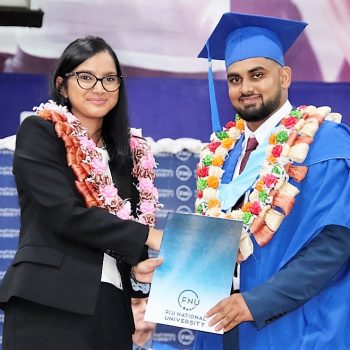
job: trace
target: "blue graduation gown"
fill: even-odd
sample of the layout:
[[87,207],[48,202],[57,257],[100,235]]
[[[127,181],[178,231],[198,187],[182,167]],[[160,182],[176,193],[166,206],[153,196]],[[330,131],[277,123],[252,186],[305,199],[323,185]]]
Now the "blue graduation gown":
[[[328,348],[343,349],[350,348],[350,336],[348,331],[350,324],[350,292],[350,264],[348,259],[322,291],[300,306],[297,301],[293,301],[294,296],[283,293],[273,293],[270,297],[263,294],[273,289],[266,288],[269,279],[291,262],[310,245],[315,253],[307,255],[307,265],[301,268],[313,269],[313,262],[320,266],[327,260],[317,254],[317,244],[323,244],[330,235],[322,240],[314,240],[328,225],[336,225],[350,228],[349,204],[350,194],[350,130],[346,125],[325,121],[316,135],[304,164],[309,168],[306,178],[299,184],[291,180],[290,182],[301,190],[297,197],[292,213],[286,218],[270,243],[261,249],[254,241],[254,255],[241,264],[241,291],[249,299],[255,298],[254,306],[262,310],[251,310],[253,314],[262,314],[266,311],[266,323],[261,320],[243,323],[239,327],[240,348],[244,350],[279,349],[289,350],[302,349],[324,349]],[[285,274],[285,280],[280,275],[278,287],[285,285],[298,284],[299,271],[294,268],[292,273]],[[293,302],[297,308],[293,311],[282,309],[286,304],[293,310]],[[338,244],[339,251],[328,252],[338,256],[343,248]],[[320,274],[316,271],[311,278],[317,279]],[[312,296],[314,291],[311,289],[304,294]],[[265,300],[267,305],[259,304],[258,300]],[[309,285],[317,284],[315,279]],[[315,248],[309,244],[312,240]]]
[[[269,244],[261,249],[254,241],[254,255],[241,264],[241,292],[250,291],[255,287],[263,285],[269,278],[282,269],[328,225],[336,225],[350,228],[349,202],[350,196],[350,129],[344,125],[326,121],[319,130],[311,147],[307,158],[304,163],[309,169],[306,178],[299,184],[290,182],[301,190],[296,198],[296,202],[290,215],[286,217],[281,226]],[[281,317],[262,328],[252,322],[245,322],[239,326],[240,350],[283,349],[345,349],[350,348],[350,278],[350,265],[349,258],[320,293],[295,310],[285,314],[281,308]],[[294,279],[285,280],[286,285],[291,284],[298,284],[298,273]],[[288,304],[288,300],[284,301],[289,296],[281,296],[280,305]],[[311,263],[305,269],[313,269]],[[271,300],[272,304],[276,304],[276,300]],[[270,297],[275,298],[275,294]]]

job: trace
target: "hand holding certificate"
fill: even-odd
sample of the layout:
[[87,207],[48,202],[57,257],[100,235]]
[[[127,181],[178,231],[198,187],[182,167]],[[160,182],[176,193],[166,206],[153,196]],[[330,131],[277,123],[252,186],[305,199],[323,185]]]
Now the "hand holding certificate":
[[147,308],[144,320],[175,326],[216,333],[223,333],[208,326],[208,321],[205,316],[206,312],[221,300],[230,295],[233,275],[242,227],[242,222],[238,221],[191,214],[169,213],[167,220],[159,256],[165,260],[156,270],[153,279]]

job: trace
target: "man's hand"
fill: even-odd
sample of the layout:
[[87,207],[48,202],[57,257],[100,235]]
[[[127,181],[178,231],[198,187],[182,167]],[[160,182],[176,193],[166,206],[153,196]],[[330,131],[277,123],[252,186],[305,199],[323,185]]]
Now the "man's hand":
[[155,268],[159,266],[163,263],[163,259],[161,258],[150,258],[148,259],[143,261],[132,267],[132,274],[136,281],[143,283],[151,283],[151,282]]
[[231,295],[230,297],[226,298],[221,301],[208,311],[206,316],[209,317],[213,316],[209,323],[209,326],[213,326],[216,325],[215,330],[219,331],[223,329],[226,332],[230,330],[242,322],[247,321],[254,321],[253,317],[249,309],[246,304],[244,299],[240,293],[236,293]]

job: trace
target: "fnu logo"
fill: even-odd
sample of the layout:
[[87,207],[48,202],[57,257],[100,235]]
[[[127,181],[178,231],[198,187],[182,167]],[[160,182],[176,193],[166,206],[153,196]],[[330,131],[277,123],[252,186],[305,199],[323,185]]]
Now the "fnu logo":
[[182,181],[188,181],[192,176],[192,172],[190,168],[186,165],[182,165],[178,166],[175,173],[177,178]]
[[187,213],[191,214],[192,212],[191,208],[188,206],[184,205],[180,205],[176,210],[177,213]]
[[192,344],[195,340],[195,335],[193,331],[189,329],[181,329],[178,334],[178,339],[180,343],[181,344],[187,346]]
[[186,161],[194,154],[186,149],[185,149],[181,151],[177,153],[176,152],[176,156],[179,160],[183,161]]
[[186,201],[190,200],[193,195],[193,193],[190,187],[185,185],[180,185],[176,190],[176,197],[181,201]]
[[194,291],[190,290],[183,290],[179,295],[178,299],[178,303],[181,308],[186,311],[190,311],[194,309],[200,304],[200,300],[198,296]]

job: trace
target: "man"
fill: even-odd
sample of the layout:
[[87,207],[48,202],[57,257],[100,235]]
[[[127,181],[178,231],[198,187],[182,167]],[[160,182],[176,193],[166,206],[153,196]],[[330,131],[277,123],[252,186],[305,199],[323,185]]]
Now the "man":
[[132,309],[135,325],[135,331],[133,335],[133,350],[174,350],[176,349],[166,343],[162,343],[152,339],[156,327],[156,323],[145,321],[144,316],[148,299],[149,298],[132,298]]
[[[224,349],[235,349],[235,336],[239,333],[239,350],[255,349],[350,349],[350,343],[350,229],[349,203],[350,193],[350,132],[347,126],[324,120],[329,111],[325,108],[304,107],[294,110],[288,99],[288,91],[291,81],[291,69],[284,65],[283,56],[305,27],[305,23],[268,17],[225,13],[198,57],[225,59],[230,100],[241,119],[220,130],[213,89],[211,85],[211,99],[213,127],[216,134],[202,156],[197,170],[199,187],[195,210],[206,215],[225,216],[243,219],[244,227],[252,240],[253,254],[242,251],[240,269],[240,291],[223,300],[209,310],[210,324],[217,330],[224,329]],[[220,171],[220,157],[226,161]],[[247,162],[246,150],[251,152]],[[242,208],[240,203],[243,199],[245,203]]]
[[144,316],[146,308],[147,302],[147,298],[132,298],[132,309],[135,325],[135,332],[133,335],[133,350],[150,349],[152,344],[152,336],[156,326],[156,324],[151,322],[144,321]]

